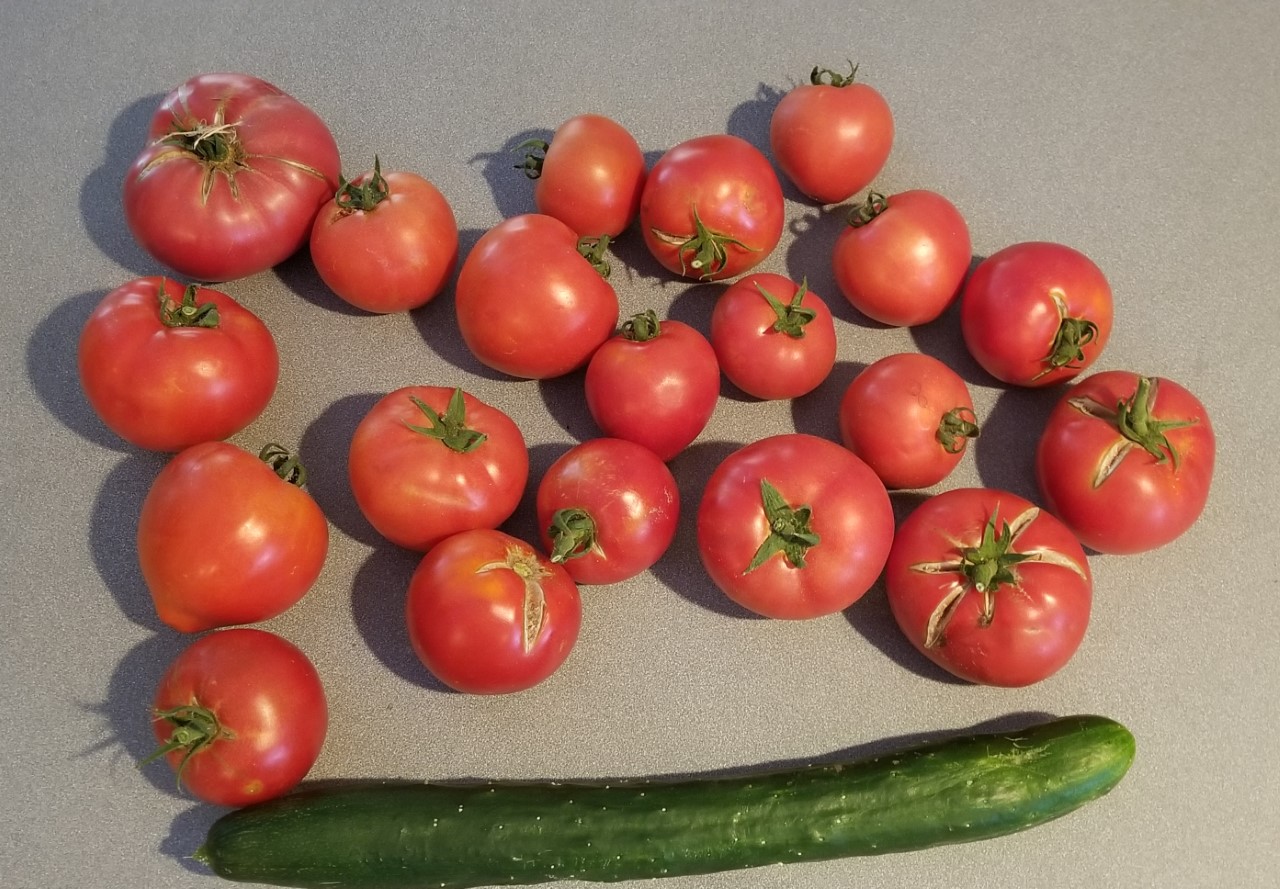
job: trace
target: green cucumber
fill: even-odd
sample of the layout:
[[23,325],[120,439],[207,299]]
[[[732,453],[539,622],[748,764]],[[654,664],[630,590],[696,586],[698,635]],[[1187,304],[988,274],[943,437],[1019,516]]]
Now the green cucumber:
[[704,873],[773,864],[895,852],[984,839],[1023,830],[1061,816],[1108,792],[1125,774],[1134,757],[1134,736],[1120,723],[1095,715],[1055,719],[1020,731],[970,735],[915,746],[864,760],[721,777],[569,783],[359,783],[307,790],[226,814],[214,823],[196,857],[227,879],[297,887],[439,887],[443,889],[540,883],[564,879],[611,881]]

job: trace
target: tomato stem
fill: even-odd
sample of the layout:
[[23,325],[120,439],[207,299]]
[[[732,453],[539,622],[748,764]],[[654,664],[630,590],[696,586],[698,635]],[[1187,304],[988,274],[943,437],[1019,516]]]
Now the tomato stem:
[[346,213],[372,210],[380,203],[389,197],[389,185],[381,173],[379,158],[376,154],[372,173],[362,184],[357,185],[341,176],[339,187],[335,195],[334,200],[338,207]]
[[748,573],[759,567],[775,554],[780,553],[793,568],[805,568],[807,551],[820,542],[820,536],[811,528],[812,510],[808,505],[792,507],[786,502],[778,490],[766,479],[761,479],[760,485],[764,512],[770,528],[770,533],[760,545],[744,573]]
[[218,306],[212,302],[196,303],[196,297],[198,286],[194,284],[186,285],[181,303],[175,303],[168,295],[162,281],[158,294],[160,321],[167,327],[217,328],[220,321]]
[[1195,420],[1157,420],[1152,414],[1157,388],[1154,378],[1142,376],[1138,380],[1136,391],[1132,397],[1117,404],[1115,420],[1116,426],[1125,438],[1142,447],[1160,463],[1171,459],[1174,469],[1178,468],[1179,454],[1165,434],[1167,430],[1194,425]]
[[591,265],[602,278],[608,279],[611,273],[611,265],[606,257],[606,251],[610,243],[610,237],[606,234],[598,236],[585,236],[580,238],[577,243],[577,250]]
[[231,733],[223,728],[213,711],[194,702],[192,703],[153,713],[153,722],[166,721],[172,725],[173,729],[168,739],[149,755],[139,762],[140,768],[175,751],[183,751],[177,769],[177,781],[180,788],[185,768],[191,757],[223,737],[231,737]]
[[805,337],[805,326],[817,317],[817,310],[801,305],[807,293],[807,277],[802,282],[789,303],[785,304],[757,282],[756,287],[775,313],[776,319],[770,329],[797,339]]
[[849,59],[850,71],[846,76],[831,69],[815,66],[810,75],[810,82],[814,85],[827,85],[837,87],[843,87],[851,85],[854,81],[858,66]]
[[621,325],[621,334],[628,340],[634,342],[646,342],[653,339],[661,333],[661,323],[655,310],[650,309],[634,315]]
[[[1003,583],[1016,583],[1016,577],[1010,567],[1029,558],[1029,554],[1011,551],[1015,537],[1007,521],[1002,524],[998,535],[996,529],[996,518],[994,514],[986,522],[981,541],[977,546],[964,548],[961,553],[961,570],[977,591],[986,594],[994,592]],[[984,610],[984,626],[990,622],[989,608]]]
[[[690,268],[700,272],[699,279],[706,280],[723,270],[728,261],[727,245],[732,245],[751,252],[758,252],[757,248],[750,247],[741,241],[707,228],[701,220],[696,204],[691,209],[695,232],[688,238],[653,229],[652,233],[658,240],[675,245],[679,256],[682,275],[687,275]],[[693,254],[693,259],[686,262],[686,254]]]
[[875,191],[869,191],[865,202],[851,209],[847,217],[847,224],[856,228],[861,227],[869,223],[888,208],[889,202],[887,197]]
[[213,124],[202,123],[190,129],[184,130],[175,129],[166,135],[163,141],[176,146],[194,155],[202,162],[211,167],[233,167],[243,160],[244,150],[239,141],[236,125],[223,122],[221,109]]
[[300,488],[305,486],[307,479],[307,472],[297,456],[278,443],[267,443],[259,452],[259,458],[273,469],[278,477],[284,481]]
[[546,141],[532,137],[516,146],[517,151],[523,151],[524,155],[521,163],[514,165],[515,169],[521,170],[529,179],[535,180],[541,177],[545,160],[545,156],[550,144]]
[[971,407],[958,406],[944,414],[935,433],[936,438],[948,454],[961,453],[965,448],[969,439],[979,437],[980,429],[976,421],[976,415]]
[[437,412],[414,394],[408,397],[427,419],[430,425],[425,427],[406,423],[407,428],[424,436],[438,440],[446,446],[459,453],[469,453],[481,445],[488,438],[485,434],[467,427],[465,423],[465,400],[461,388],[455,388],[444,414]]
[[548,530],[552,543],[551,562],[560,563],[587,555],[591,551],[598,550],[596,522],[588,511],[579,507],[570,507],[557,510],[552,516],[551,524]]

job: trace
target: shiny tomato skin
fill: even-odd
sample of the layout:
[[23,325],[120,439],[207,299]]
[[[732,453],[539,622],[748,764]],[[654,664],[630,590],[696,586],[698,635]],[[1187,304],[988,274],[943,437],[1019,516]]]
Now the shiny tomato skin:
[[[412,172],[393,171],[380,174],[386,184],[386,197],[368,209],[351,209],[331,199],[317,214],[310,233],[310,255],[320,277],[333,292],[352,305],[373,313],[390,313],[410,310],[427,304],[444,290],[456,267],[460,240],[455,217],[447,198],[428,180]],[[372,170],[352,179],[353,186],[363,186],[375,176]]]
[[[645,446],[621,439],[597,437],[570,448],[549,467],[541,479],[536,494],[536,511],[543,549],[564,567],[576,582],[584,584],[609,584],[629,579],[652,567],[670,547],[676,533],[680,511],[679,489],[671,472],[661,459]],[[556,536],[552,533],[558,511],[585,513],[594,527],[594,534],[566,557],[557,558]]]
[[623,126],[610,118],[597,114],[581,114],[564,121],[549,140],[539,175],[534,184],[534,199],[538,212],[559,219],[581,236],[617,236],[629,227],[636,217],[647,171],[643,154],[633,135]]
[[[1084,545],[1101,553],[1130,554],[1157,549],[1180,537],[1198,520],[1207,503],[1215,465],[1216,435],[1205,406],[1186,388],[1167,378],[1152,378],[1151,416],[1156,423],[1187,423],[1166,428],[1164,434],[1177,462],[1163,448],[1164,458],[1160,460],[1140,446],[1129,444],[1113,420],[1102,416],[1136,395],[1140,375],[1119,370],[1094,373],[1074,384],[1052,409],[1038,443],[1035,461],[1037,482],[1048,506],[1074,531]],[[1102,480],[1103,469],[1110,464],[1114,469]],[[1120,457],[1117,463],[1108,458],[1109,453]],[[1117,447],[1125,447],[1122,457],[1116,452]]]
[[[731,135],[719,134],[692,138],[669,149],[654,165],[643,188],[638,216],[643,238],[653,256],[666,269],[681,276],[703,280],[719,280],[737,276],[766,259],[780,241],[784,218],[784,200],[778,178],[767,158],[746,140]],[[699,221],[724,252],[703,260],[687,242],[698,234]]]
[[169,741],[176,724],[160,715],[196,705],[214,714],[223,732],[185,759],[183,750],[170,751],[165,758],[179,775],[180,784],[196,797],[214,805],[238,807],[280,796],[296,787],[319,758],[328,728],[328,708],[322,680],[311,661],[298,647],[276,635],[256,628],[235,628],[206,633],[181,652],[168,667],[157,688],[153,702],[153,732],[159,744]]
[[[970,354],[993,377],[1008,384],[1041,388],[1069,380],[1091,365],[1105,347],[1111,333],[1114,315],[1112,292],[1104,274],[1092,260],[1076,249],[1052,242],[1024,242],[1005,247],[980,262],[964,286],[960,299],[961,333]],[[1080,319],[1095,324],[1096,331],[1066,363],[1054,364],[1055,340],[1064,318]]]
[[[1010,492],[983,488],[955,488],[932,496],[913,511],[898,528],[884,573],[890,609],[904,634],[922,654],[957,677],[973,683],[1005,687],[1022,687],[1041,681],[1061,669],[1077,651],[1087,629],[1092,603],[1092,574],[1083,549],[1071,531],[1051,513]],[[965,548],[979,546],[988,522],[994,518],[997,532],[1006,522],[1014,533],[1012,551],[1034,556],[1011,566],[1012,580],[995,586],[991,623],[982,626],[983,595],[955,566]],[[961,596],[936,645],[927,644],[929,621],[949,594]]]
[[[261,272],[282,262],[306,243],[315,214],[338,186],[340,163],[337,145],[325,122],[311,109],[266,81],[241,73],[212,73],[195,76],[167,94],[151,120],[145,146],[126,175],[123,190],[125,220],[138,242],[156,259],[188,278],[207,282],[231,280]],[[199,148],[190,146],[195,137],[174,137],[176,133],[194,134],[214,126],[225,132],[204,139]],[[216,143],[227,147],[223,159],[209,159],[200,152]]]
[[972,246],[967,224],[958,209],[942,195],[921,188],[887,196],[884,209],[865,223],[848,225],[837,237],[833,250],[833,268],[838,288],[852,306],[867,317],[890,326],[905,327],[921,325],[937,319],[955,299],[962,286],[972,259]]
[[256,455],[228,442],[207,442],[191,446],[174,456],[156,476],[143,502],[136,531],[139,565],[161,621],[176,630],[192,633],[219,627],[264,621],[285,611],[306,594],[321,574],[327,553],[329,536],[327,520],[313,498],[299,486],[281,478],[273,468]]
[[584,365],[598,346],[610,337],[617,325],[619,309],[616,291],[578,250],[579,236],[560,220],[541,214],[524,214],[506,219],[484,234],[468,254],[459,273],[455,295],[456,316],[463,339],[475,357],[487,367],[520,379],[544,379],[562,376]]
[[177,308],[183,303],[185,287],[173,279],[153,276],[135,279],[108,293],[89,316],[78,340],[78,374],[88,402],[107,426],[131,444],[149,450],[175,452],[200,442],[224,439],[243,429],[265,409],[275,391],[279,373],[278,351],[272,333],[256,315],[225,294],[209,288],[196,288],[193,301],[217,307],[217,327],[168,326],[162,320],[161,293]]
[[463,392],[466,428],[483,435],[485,439],[471,450],[460,450],[410,427],[428,427],[432,424],[414,398],[439,415],[447,413],[456,390],[447,387],[407,386],[386,394],[365,414],[354,431],[348,454],[348,475],[354,497],[362,513],[377,532],[397,546],[424,552],[449,535],[472,528],[495,528],[513,514],[523,494],[529,474],[528,450],[521,430],[505,412]]
[[[716,468],[705,487],[697,516],[697,541],[702,562],[715,584],[734,602],[762,616],[781,619],[809,619],[841,611],[863,596],[878,579],[893,540],[894,516],[885,486],[861,459],[833,441],[801,433],[784,433],[755,441],[732,453]],[[771,523],[763,504],[761,480],[768,480],[791,508],[811,507],[811,528],[820,541],[808,549],[803,567],[797,567],[781,553],[775,553],[754,569],[750,567],[763,542],[770,536]]]
[[496,530],[478,529],[459,533],[443,540],[423,557],[410,582],[406,604],[406,618],[411,644],[424,665],[437,679],[456,691],[475,694],[503,694],[525,690],[547,679],[565,662],[577,639],[581,623],[581,601],[577,587],[565,568],[539,555],[526,543]]
[[749,395],[766,400],[795,398],[809,393],[825,380],[834,366],[838,344],[833,319],[824,299],[806,288],[799,305],[814,314],[814,318],[798,328],[798,336],[779,328],[779,315],[761,291],[766,291],[782,304],[789,305],[801,287],[783,275],[752,272],[730,285],[717,300],[711,316],[710,338],[721,369],[730,382]]

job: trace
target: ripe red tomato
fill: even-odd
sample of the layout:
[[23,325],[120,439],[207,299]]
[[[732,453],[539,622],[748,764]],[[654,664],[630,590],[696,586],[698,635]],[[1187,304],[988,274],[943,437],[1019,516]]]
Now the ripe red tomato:
[[153,257],[187,277],[203,281],[223,281],[255,274],[277,265],[305,244],[316,212],[338,186],[340,162],[337,144],[323,120],[305,105],[262,79],[235,72],[195,76],[168,94],[151,120],[146,145],[125,177],[123,197],[126,222],[136,239]]
[[234,628],[204,635],[181,652],[164,673],[153,700],[153,730],[160,747],[152,758],[164,757],[177,774],[179,783],[201,800],[220,806],[242,806],[283,795],[300,783],[320,755],[327,731],[328,711],[324,688],[314,665],[300,649],[277,635],[255,628]]
[[605,436],[633,441],[651,449],[663,462],[671,460],[697,438],[709,421],[719,398],[720,372],[713,347],[701,333],[683,322],[659,319],[653,310],[635,315],[590,358],[585,377],[585,394],[589,412]]
[[534,182],[534,199],[538,212],[559,219],[581,236],[616,236],[629,227],[637,215],[641,193],[646,176],[645,160],[637,141],[626,128],[609,118],[596,114],[581,114],[564,121],[548,142],[532,139],[519,146],[527,151],[525,161],[519,166]]
[[1076,534],[1085,545],[1100,552],[1122,554],[1146,551],[1168,544],[1189,529],[1201,515],[1208,498],[1215,462],[1215,434],[1204,405],[1185,388],[1170,380],[1122,371],[1107,371],[1088,376],[1070,388],[1051,412],[1036,449],[1036,475],[1047,504]]
[[837,238],[833,251],[833,267],[837,285],[851,305],[867,317],[891,326],[915,326],[935,320],[945,311],[960,291],[972,259],[971,239],[964,218],[951,202],[934,192],[917,188],[887,197],[874,192],[849,215],[849,224]]
[[890,153],[894,136],[893,116],[883,96],[871,86],[854,82],[855,65],[847,76],[818,66],[813,69],[809,84],[797,86],[784,95],[775,108],[770,121],[770,143],[774,159],[785,175],[806,195],[825,204],[840,203],[870,184],[881,171]]
[[340,298],[359,308],[378,313],[405,311],[425,305],[442,291],[455,270],[459,242],[458,229],[450,203],[431,182],[414,173],[395,171],[383,174],[377,157],[373,169],[351,181],[343,180],[333,200],[324,205],[316,216],[310,235],[310,255],[321,278]]
[[1054,516],[1017,495],[992,489],[965,488],[949,490],[931,497],[913,511],[899,527],[885,570],[887,596],[895,619],[911,643],[929,659],[960,678],[979,684],[1014,687],[1036,683],[1061,669],[1077,650],[1088,626],[1092,597],[1092,577],[1084,552],[1072,532]]
[[898,353],[878,360],[859,373],[846,389],[839,410],[839,426],[843,443],[862,458],[890,489],[926,488],[945,480],[962,458],[969,439],[978,436],[977,420],[968,386],[956,372],[934,357],[919,353]]
[[212,628],[262,621],[278,615],[300,600],[316,581],[324,565],[328,547],[328,524],[318,505],[303,488],[307,475],[295,458],[278,445],[268,444],[257,456],[227,442],[205,442],[181,451],[159,472],[143,503],[137,529],[137,547],[141,571],[162,622],[182,632],[198,632]]
[[1036,387],[1048,386],[1072,378],[1095,361],[1110,337],[1113,321],[1112,290],[1101,270],[1085,254],[1064,245],[1045,242],[1024,242],[1007,247],[981,261],[965,285],[961,297],[961,331],[970,354],[989,374],[1008,384]]
[[697,516],[697,537],[700,556],[711,578],[728,597],[749,610],[770,618],[803,619],[832,614],[856,602],[877,581],[893,539],[894,517],[889,497],[882,483],[862,460],[835,442],[798,432],[763,438],[734,452],[718,466],[707,483]]
[[721,369],[729,380],[745,393],[761,399],[784,399],[802,396],[816,388],[830,373],[834,365],[837,347],[834,323],[826,303],[803,282],[799,286],[780,274],[752,273],[729,286],[716,302],[711,318],[710,339]]
[[598,264],[607,239],[590,245],[563,222],[542,214],[526,214],[506,219],[483,235],[464,261],[456,285],[455,303],[458,322],[463,339],[479,362],[502,373],[525,379],[543,379],[561,376],[581,367],[616,328],[619,311],[617,295]]
[[106,295],[87,320],[78,343],[78,374],[89,404],[110,429],[135,446],[158,451],[176,451],[200,442],[223,439],[243,429],[263,411],[276,389],[279,367],[278,349],[269,330],[257,316],[221,292],[160,277],[148,277],[132,280]]
[[648,569],[668,550],[676,532],[680,508],[678,486],[664,462],[645,446],[621,439],[603,438],[589,440],[570,449],[549,467],[540,482],[536,496],[536,513],[543,546],[553,562],[562,564],[577,583],[606,584],[626,580]]
[[542,557],[524,542],[496,530],[476,529],[448,537],[426,554],[410,581],[405,614],[412,646],[424,665],[443,683],[458,691],[477,694],[497,694],[525,690],[545,680],[565,661],[578,637],[581,620],[581,601],[576,585],[564,567]]
[[759,150],[738,136],[719,134],[694,138],[669,149],[655,164],[642,191],[639,216],[643,237],[651,253],[665,268],[680,275],[701,280],[717,280],[736,276],[763,261],[780,241],[784,217],[784,202],[780,184],[769,162]]
[[495,528],[511,516],[523,495],[529,472],[528,451],[521,431],[507,414],[456,388],[411,385],[394,391],[379,399],[356,427],[349,450],[348,473],[355,501],[371,525],[392,543],[412,550],[426,551],[447,536],[472,528]]

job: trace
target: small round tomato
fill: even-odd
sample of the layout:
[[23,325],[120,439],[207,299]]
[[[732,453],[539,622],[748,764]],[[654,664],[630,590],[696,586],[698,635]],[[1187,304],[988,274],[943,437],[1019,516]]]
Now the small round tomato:
[[852,66],[848,76],[819,66],[813,69],[809,84],[797,86],[781,98],[773,112],[770,124],[770,144],[775,161],[786,176],[806,195],[825,204],[840,203],[870,184],[883,168],[891,151],[894,135],[894,120],[888,104],[879,92],[867,84],[854,82],[857,68]]
[[707,483],[697,516],[697,539],[701,559],[713,581],[733,601],[754,612],[770,618],[805,619],[831,614],[848,607],[871,588],[883,568],[893,538],[894,516],[886,488],[862,460],[835,442],[806,434],[789,433],[761,439],[734,452],[718,466]]
[[666,269],[691,279],[712,280],[734,277],[763,261],[780,242],[784,218],[784,200],[778,179],[766,157],[750,143],[733,135],[717,134],[690,139],[668,150],[655,164],[642,191],[639,213],[642,235],[651,253]]
[[1122,371],[1107,371],[1088,376],[1071,387],[1051,412],[1036,449],[1036,475],[1047,504],[1076,534],[1086,546],[1103,553],[1126,554],[1151,550],[1173,541],[1195,524],[1207,502],[1215,464],[1215,434],[1204,405],[1185,388],[1170,380]]
[[224,439],[243,429],[263,412],[276,388],[279,371],[278,350],[270,331],[256,315],[219,290],[183,285],[166,277],[145,277],[131,281],[108,294],[93,311],[82,330],[78,346],[78,372],[84,393],[96,413],[111,430],[135,446],[160,451],[177,451],[200,442]]
[[464,261],[456,284],[455,305],[460,332],[471,352],[483,364],[502,373],[525,379],[545,379],[561,376],[581,367],[616,328],[619,312],[618,296],[607,280],[608,268],[601,257],[609,239],[583,239],[560,220],[542,214],[525,214],[504,220],[481,237]]
[[140,569],[162,622],[182,632],[197,632],[218,627],[262,621],[278,615],[300,600],[316,581],[324,565],[328,547],[328,524],[319,507],[304,489],[306,473],[293,455],[278,445],[267,444],[257,456],[227,442],[205,442],[186,449],[174,456],[156,477],[143,502],[136,534]]
[[542,557],[522,541],[495,530],[478,529],[449,536],[426,554],[410,580],[405,614],[412,646],[424,665],[439,680],[457,691],[478,694],[510,693],[527,689],[547,679],[566,660],[579,634],[582,603],[576,585],[564,567]]
[[358,424],[350,444],[348,464],[349,479],[356,504],[376,531],[398,546],[424,552],[447,536],[468,529],[495,528],[512,515],[521,499],[529,476],[528,450],[521,432],[509,415],[456,388],[412,385],[398,389],[381,398]]
[[1006,383],[1037,388],[1071,379],[1094,362],[1110,337],[1113,321],[1113,301],[1110,287],[1101,270],[1084,253],[1060,244],[1045,242],[1025,242],[1006,247],[980,262],[963,289],[960,301],[961,332],[970,354],[989,374]]
[[664,462],[645,446],[621,439],[601,438],[584,442],[568,450],[546,470],[536,493],[536,512],[543,545],[552,561],[563,565],[577,583],[604,584],[627,580],[650,568],[668,550],[676,532],[680,508],[676,481]]
[[934,357],[919,353],[898,353],[878,360],[859,373],[845,391],[839,410],[839,427],[843,443],[866,462],[890,489],[926,488],[942,481],[952,472],[965,453],[968,440],[977,436],[979,429],[969,389],[959,374]]
[[894,617],[907,638],[926,657],[958,677],[974,683],[1010,687],[1026,686],[1046,678],[1061,669],[1077,651],[1088,625],[1092,599],[1092,575],[1081,545],[1063,522],[1023,498],[995,489],[961,488],[934,495],[914,510],[898,529],[885,570],[887,596]]
[[176,772],[179,784],[201,800],[217,805],[238,807],[280,796],[297,786],[315,763],[321,751],[329,724],[325,689],[313,664],[299,648],[277,635],[254,628],[234,628],[206,634],[182,651],[164,672],[153,700],[153,730],[160,747],[151,758],[165,758]]
[[891,326],[917,326],[937,319],[958,296],[972,259],[971,239],[964,218],[951,202],[934,192],[917,188],[887,197],[874,192],[849,215],[849,224],[836,239],[833,251],[833,267],[838,287],[852,306],[869,318]]
[[719,398],[720,372],[714,350],[704,335],[683,322],[659,319],[653,310],[635,315],[590,358],[585,377],[585,393],[589,412],[605,436],[636,442],[649,448],[663,461],[671,460],[697,438],[709,421]]
[[726,289],[716,302],[711,318],[710,339],[722,371],[731,382],[748,395],[767,400],[799,397],[815,389],[830,373],[834,365],[837,347],[834,323],[826,303],[803,282],[798,285],[782,275],[754,273],[740,279]]
[[460,236],[450,203],[430,181],[414,173],[394,171],[383,174],[376,156],[373,169],[350,181],[343,179],[332,201],[323,206],[315,218],[310,237],[310,255],[321,278],[340,298],[357,307],[375,313],[406,311],[425,305],[442,291],[455,270]]
[[645,160],[637,141],[626,128],[609,118],[598,114],[581,114],[564,121],[549,141],[529,140],[519,147],[526,151],[525,161],[519,167],[534,181],[534,199],[538,212],[559,219],[581,236],[616,236],[629,227],[637,215],[641,193],[646,176]]

